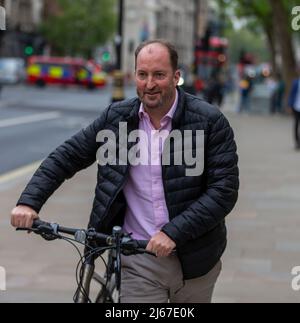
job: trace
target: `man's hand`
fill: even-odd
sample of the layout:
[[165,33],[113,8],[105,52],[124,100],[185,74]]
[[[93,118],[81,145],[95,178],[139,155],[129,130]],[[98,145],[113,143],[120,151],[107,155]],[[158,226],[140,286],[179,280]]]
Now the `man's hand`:
[[146,250],[156,254],[157,257],[165,257],[169,256],[176,247],[176,245],[174,241],[168,237],[165,233],[161,232],[159,232],[153,236],[147,246]]
[[34,220],[39,218],[37,213],[31,208],[27,206],[23,205],[19,205],[12,210],[11,215],[11,225],[14,227],[31,228]]

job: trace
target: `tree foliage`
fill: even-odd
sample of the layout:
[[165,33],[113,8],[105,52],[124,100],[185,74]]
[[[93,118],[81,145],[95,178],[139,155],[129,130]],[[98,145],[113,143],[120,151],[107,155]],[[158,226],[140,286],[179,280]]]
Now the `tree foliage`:
[[[297,5],[298,0],[223,0],[216,0],[219,4],[223,3],[227,9],[227,11],[231,10],[232,15],[246,21],[245,27],[257,36],[259,36],[261,31],[264,33],[269,49],[271,61],[274,72],[282,72],[285,81],[287,85],[287,89],[289,89],[292,80],[295,76],[296,62],[293,43],[292,16],[292,8]],[[278,57],[281,57],[281,62],[278,66]]]
[[104,43],[110,38],[116,27],[115,0],[57,0],[59,7],[59,13],[49,17],[41,24],[41,32],[57,53],[65,55],[82,55],[88,57],[96,46]]
[[[259,25],[264,26],[271,27],[272,29],[274,23],[272,18],[273,12],[273,2],[269,0],[232,0],[231,4],[234,8],[236,16],[240,18],[247,18],[253,21],[256,21]],[[290,23],[292,19],[291,11],[293,7],[298,5],[299,5],[299,1],[295,0],[278,0],[282,3],[284,11],[281,13],[286,15]],[[290,33],[294,32],[291,27],[291,22],[289,26]]]
[[257,34],[252,33],[248,28],[244,27],[239,30],[230,29],[232,30],[227,30],[225,35],[227,39],[229,39],[230,43],[229,48],[229,55],[231,62],[235,63],[239,62],[241,52],[245,52],[250,53],[254,56],[257,62],[268,62],[270,59],[270,54],[264,37],[257,37]]
[[[266,42],[265,26],[272,24],[272,19],[270,15],[270,10],[267,0],[252,0],[254,1],[246,0],[216,0],[221,12],[220,16],[227,17],[227,22],[223,24],[226,26],[224,34],[230,43],[229,50],[229,54],[231,61],[237,63],[240,57],[240,53],[243,51],[252,53],[257,61],[265,61],[270,59],[270,56]],[[235,28],[234,20],[239,20],[239,29]]]

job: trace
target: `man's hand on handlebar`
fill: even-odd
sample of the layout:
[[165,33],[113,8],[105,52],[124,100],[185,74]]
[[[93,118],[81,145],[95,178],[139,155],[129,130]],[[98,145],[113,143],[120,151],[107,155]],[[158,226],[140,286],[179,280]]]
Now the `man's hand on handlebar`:
[[25,205],[19,205],[12,210],[11,215],[11,224],[13,227],[32,228],[33,222],[34,220],[39,218],[37,212],[35,211],[31,208]]
[[151,252],[155,254],[158,257],[166,257],[170,255],[176,247],[176,245],[174,241],[168,237],[165,233],[161,232],[159,232],[153,236],[147,246],[146,250]]

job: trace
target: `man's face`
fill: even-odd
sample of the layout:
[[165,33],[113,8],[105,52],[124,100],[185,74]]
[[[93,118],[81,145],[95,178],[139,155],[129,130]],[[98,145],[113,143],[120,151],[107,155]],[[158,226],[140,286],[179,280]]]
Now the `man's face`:
[[166,109],[170,109],[175,99],[176,87],[180,77],[180,72],[172,69],[169,53],[166,47],[160,44],[152,44],[143,48],[137,57],[135,79],[136,79],[137,93],[140,99],[143,103],[146,110],[156,109],[161,108]]

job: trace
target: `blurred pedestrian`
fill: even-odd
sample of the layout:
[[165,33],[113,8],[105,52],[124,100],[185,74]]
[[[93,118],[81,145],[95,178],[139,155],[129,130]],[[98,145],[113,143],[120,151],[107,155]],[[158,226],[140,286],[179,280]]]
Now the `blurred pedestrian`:
[[285,84],[282,77],[280,73],[277,73],[274,79],[272,77],[270,80],[268,84],[271,93],[270,100],[270,113],[273,114],[277,113],[282,113],[283,111],[283,102],[285,91]]
[[289,107],[292,109],[295,123],[294,124],[294,130],[295,148],[296,150],[300,150],[300,131],[299,127],[300,119],[300,69],[299,72],[299,77],[293,82],[291,91],[289,97]]
[[283,105],[286,88],[285,83],[281,74],[282,73],[278,73],[277,76],[277,92],[275,102],[275,106],[276,110],[278,113],[282,113],[284,112]]
[[212,76],[212,77],[209,81],[207,86],[205,90],[204,97],[207,102],[211,104],[216,105],[221,108],[222,104],[223,104],[224,94],[224,80],[220,74],[217,74]]
[[276,91],[277,85],[275,77],[272,75],[267,79],[266,84],[269,93],[270,103],[269,101],[269,106],[270,114],[274,114],[276,109],[275,107],[276,95]]
[[250,96],[252,91],[253,85],[253,83],[251,77],[247,75],[244,75],[241,80],[239,84],[240,90],[240,103],[238,108],[238,112],[242,112],[245,111],[249,112],[251,107],[250,106]]

